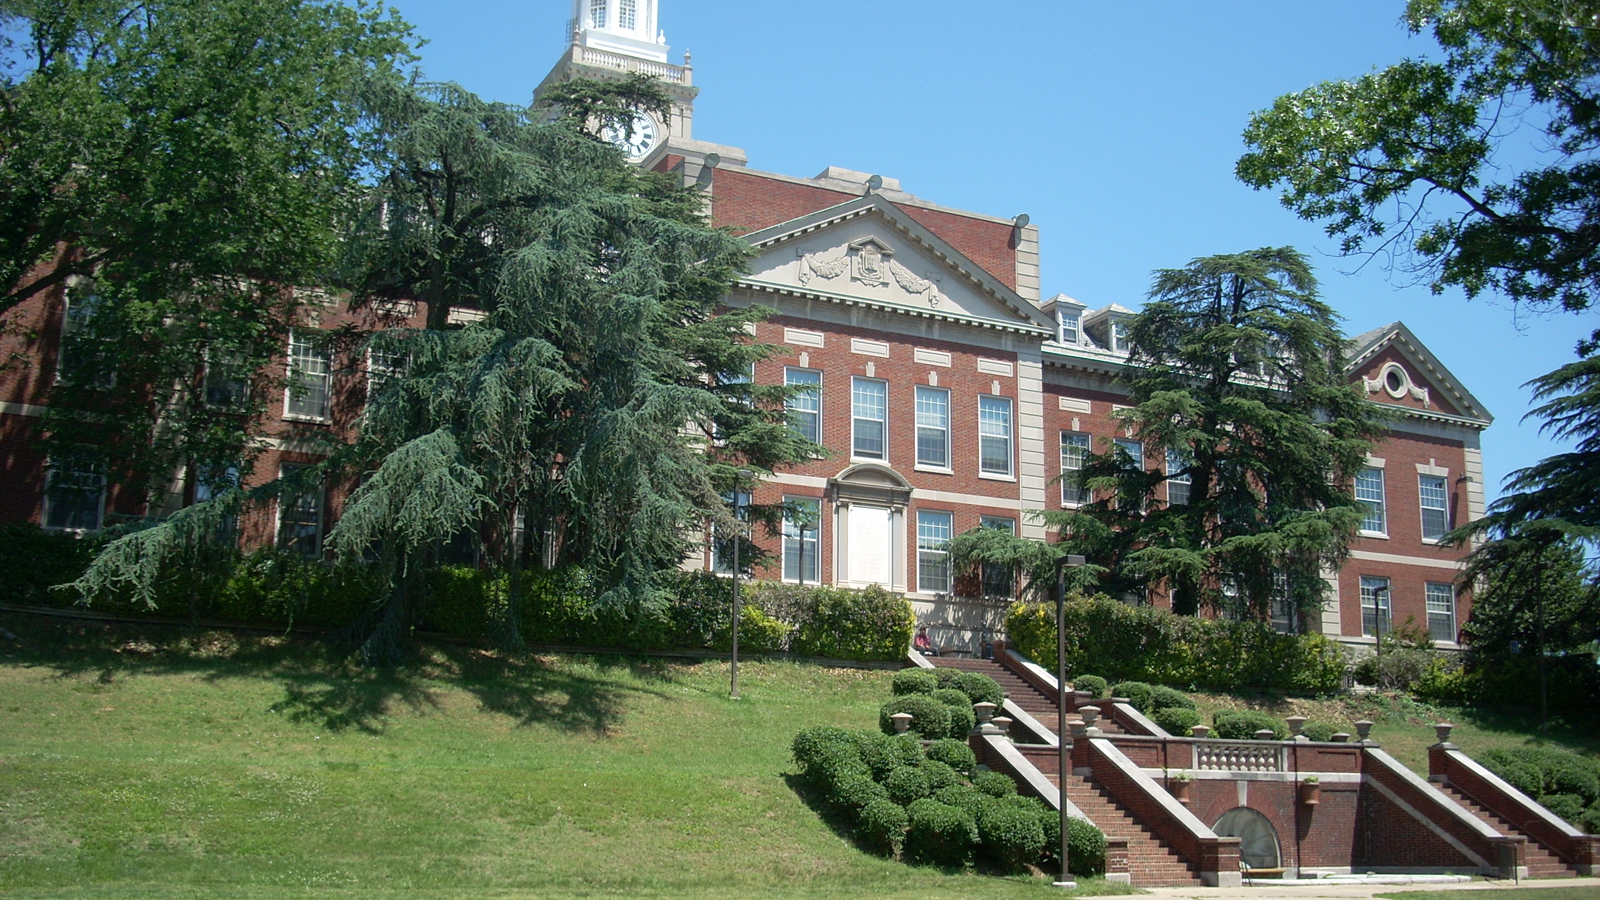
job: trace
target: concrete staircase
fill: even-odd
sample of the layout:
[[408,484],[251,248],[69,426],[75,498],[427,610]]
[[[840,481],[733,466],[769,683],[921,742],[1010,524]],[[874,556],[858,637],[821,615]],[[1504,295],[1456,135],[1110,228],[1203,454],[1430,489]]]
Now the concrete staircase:
[[[1007,698],[1032,716],[1053,733],[1057,723],[1057,705],[1055,697],[1037,688],[998,662],[993,660],[952,657],[928,657],[928,661],[938,668],[946,668],[977,672],[987,675],[999,683]],[[1108,716],[1102,716],[1097,724],[1106,734],[1121,734],[1125,731]]]
[[1528,869],[1528,877],[1533,879],[1577,877],[1577,871],[1546,846],[1511,822],[1476,802],[1472,797],[1453,785],[1437,785],[1441,790],[1479,819],[1506,836],[1526,836],[1525,863]]

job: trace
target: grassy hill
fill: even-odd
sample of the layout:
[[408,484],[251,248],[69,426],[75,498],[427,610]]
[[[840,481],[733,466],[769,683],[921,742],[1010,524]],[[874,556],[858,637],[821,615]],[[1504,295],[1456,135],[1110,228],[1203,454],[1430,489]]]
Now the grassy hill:
[[[728,664],[609,658],[501,655],[462,647],[431,646],[411,665],[387,674],[346,668],[320,646],[277,638],[61,624],[27,615],[1,614],[0,657],[0,895],[25,897],[886,897],[1057,897],[1044,879],[982,877],[906,867],[862,853],[828,826],[796,792],[787,746],[796,729],[820,723],[872,728],[889,687],[889,672],[827,669],[788,663],[746,663],[740,667],[743,701],[727,699]],[[1118,888],[1091,881],[1092,892]]]

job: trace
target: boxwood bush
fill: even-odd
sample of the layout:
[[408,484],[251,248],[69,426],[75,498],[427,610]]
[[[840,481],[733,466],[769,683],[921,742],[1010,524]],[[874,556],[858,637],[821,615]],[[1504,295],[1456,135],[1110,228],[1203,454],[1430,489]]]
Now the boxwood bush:
[[1152,708],[1153,689],[1151,685],[1143,682],[1130,681],[1117,683],[1110,686],[1110,696],[1115,697],[1126,698],[1134,708],[1143,713],[1148,713]]
[[969,697],[969,705],[984,702],[994,703],[997,707],[1003,703],[1004,693],[998,682],[983,673],[961,671],[953,681],[953,687]]
[[1100,676],[1087,674],[1077,676],[1071,680],[1071,686],[1076,691],[1089,691],[1091,699],[1100,699],[1107,696],[1108,682]]
[[1167,707],[1154,710],[1150,715],[1150,720],[1170,734],[1176,736],[1190,736],[1192,727],[1201,724],[1201,716],[1196,710],[1180,707]]
[[[1106,838],[1101,831],[1086,820],[1074,817],[1068,819],[1068,836],[1069,870],[1072,874],[1088,877],[1102,875],[1105,870]],[[1045,834],[1044,868],[1047,872],[1058,873],[1060,866],[1060,822],[1058,811],[1046,809],[1041,819],[1041,824]]]
[[923,767],[901,766],[891,771],[882,783],[892,801],[903,806],[907,806],[916,801],[929,796],[931,792],[929,779]]
[[897,696],[911,694],[932,694],[938,687],[937,680],[932,671],[920,668],[908,668],[900,671],[895,674],[892,681],[892,693]]
[[1044,849],[1045,837],[1041,816],[1027,808],[1001,802],[981,804],[975,817],[980,844],[985,856],[994,864],[1005,870],[1020,870],[1026,865],[1038,861]]
[[868,732],[855,732],[858,754],[872,772],[873,778],[882,781],[895,767],[920,765],[923,760],[923,752],[920,742],[912,735],[892,735]]
[[1320,742],[1331,742],[1333,735],[1340,730],[1331,724],[1315,721],[1308,721],[1302,726],[1302,731],[1310,740]]
[[899,852],[903,844],[909,819],[905,808],[888,800],[873,800],[862,808],[858,820],[858,833],[870,849],[891,855]]
[[904,851],[914,861],[935,865],[953,867],[968,865],[972,861],[973,853],[979,839],[976,823],[971,815],[964,810],[926,798],[915,801],[907,807],[908,825]]
[[993,771],[982,771],[974,774],[971,779],[972,785],[980,792],[990,796],[1003,798],[1017,794],[1016,784],[1010,777],[1002,773]]
[[913,694],[893,698],[880,706],[879,729],[886,734],[896,734],[891,716],[900,713],[909,713],[913,716],[909,730],[928,740],[935,740],[949,736],[951,721],[950,708],[929,695]]
[[1597,833],[1592,829],[1600,823],[1600,762],[1573,752],[1551,747],[1525,746],[1490,750],[1482,754],[1479,760],[1484,766],[1570,824],[1580,827],[1587,833]]
[[1197,708],[1195,702],[1184,693],[1167,686],[1154,686],[1151,691],[1150,702],[1152,711],[1169,708],[1180,708],[1193,710]]
[[1287,724],[1265,713],[1253,710],[1219,710],[1213,715],[1214,727],[1213,737],[1235,740],[1255,740],[1255,732],[1265,729],[1272,730],[1274,740],[1284,740],[1288,733]]
[[940,761],[960,773],[970,773],[976,765],[975,754],[964,740],[950,738],[936,741],[925,749],[927,759]]
[[929,790],[929,795],[944,788],[962,783],[964,778],[954,768],[943,762],[932,759],[926,759],[920,768],[924,774]]

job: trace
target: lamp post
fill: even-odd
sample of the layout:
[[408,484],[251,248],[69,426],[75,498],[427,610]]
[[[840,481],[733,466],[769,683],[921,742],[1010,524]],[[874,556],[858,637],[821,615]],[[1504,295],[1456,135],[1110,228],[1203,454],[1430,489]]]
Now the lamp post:
[[738,631],[742,608],[739,579],[740,573],[740,548],[744,535],[744,497],[742,486],[752,473],[747,468],[738,471],[733,498],[733,510],[735,522],[732,555],[731,667],[730,684],[730,699],[739,700],[738,677]]
[[1060,837],[1061,877],[1053,886],[1074,890],[1077,886],[1069,877],[1069,833],[1066,792],[1067,777],[1070,770],[1067,724],[1065,633],[1064,622],[1065,568],[1083,566],[1086,561],[1083,555],[1064,555],[1056,559],[1056,597],[1058,658],[1057,663],[1058,697],[1058,802],[1060,821]]

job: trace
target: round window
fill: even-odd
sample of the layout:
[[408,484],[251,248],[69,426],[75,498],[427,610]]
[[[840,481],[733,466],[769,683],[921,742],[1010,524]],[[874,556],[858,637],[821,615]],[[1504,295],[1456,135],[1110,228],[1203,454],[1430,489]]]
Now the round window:
[[1385,377],[1385,383],[1389,392],[1397,397],[1406,390],[1408,380],[1403,370],[1397,367],[1390,367],[1387,371]]

